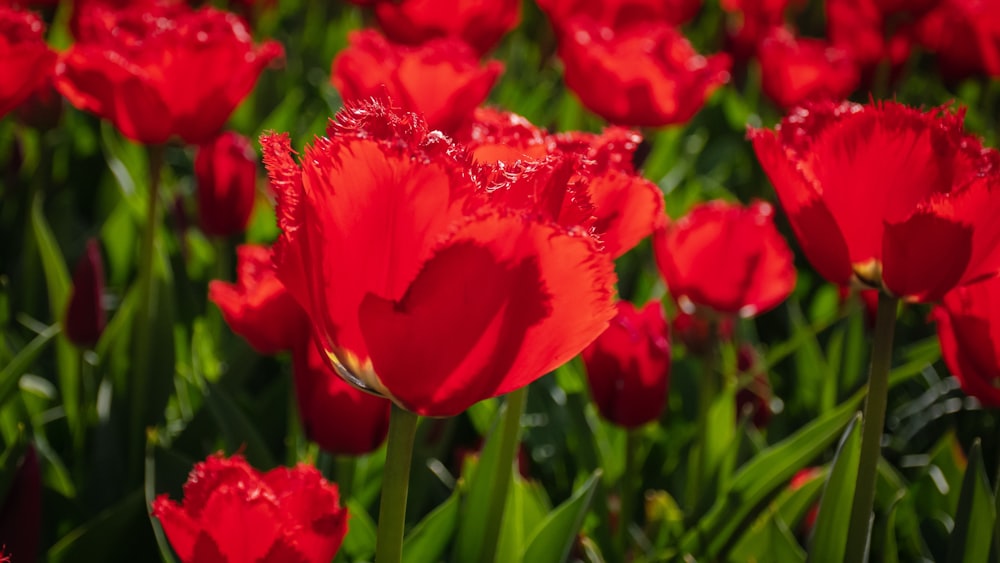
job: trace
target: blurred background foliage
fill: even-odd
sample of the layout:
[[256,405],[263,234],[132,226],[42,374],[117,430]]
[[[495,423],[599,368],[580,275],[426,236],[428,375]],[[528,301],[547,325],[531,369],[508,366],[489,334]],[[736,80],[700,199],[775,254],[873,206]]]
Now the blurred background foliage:
[[[35,129],[12,117],[0,120],[0,447],[0,498],[9,497],[18,462],[30,444],[39,455],[43,486],[41,560],[55,562],[152,560],[159,551],[146,503],[164,491],[176,498],[192,464],[214,451],[241,452],[260,470],[310,459],[338,484],[351,511],[350,532],[337,561],[367,561],[373,553],[375,515],[384,451],[354,459],[333,458],[306,440],[296,418],[289,357],[261,357],[230,331],[206,296],[210,279],[234,279],[234,240],[209,240],[193,226],[192,148],[168,146],[155,274],[160,314],[153,319],[156,343],[146,393],[134,394],[127,336],[133,329],[137,301],[131,289],[144,214],[149,162],[145,148],[123,139],[111,126],[63,104],[58,125]],[[737,322],[735,341],[754,345],[773,388],[771,421],[759,428],[729,405],[733,428],[714,437],[725,451],[710,495],[686,499],[689,451],[696,435],[697,385],[704,367],[698,357],[675,344],[668,407],[660,423],[642,429],[640,516],[624,515],[643,561],[666,561],[685,549],[707,560],[803,561],[808,534],[802,524],[807,508],[819,498],[839,441],[859,404],[870,351],[870,332],[860,300],[844,300],[798,256],[798,286],[788,302],[757,318]],[[898,326],[889,415],[876,503],[880,515],[872,542],[885,561],[947,560],[972,444],[983,441],[974,467],[995,482],[1000,456],[996,416],[962,393],[941,362],[927,307],[905,307]],[[588,494],[579,538],[570,526],[574,558],[597,562],[609,532],[606,523],[619,504],[615,487],[624,471],[624,431],[600,419],[589,399],[580,361],[575,360],[531,386],[523,436],[526,473],[514,480],[500,553],[517,553],[551,509],[582,491]],[[755,61],[712,96],[700,113],[686,125],[644,131],[642,172],[663,190],[668,215],[679,218],[697,201],[776,199],[745,138],[746,125],[773,125],[783,113],[761,96]],[[288,131],[298,148],[323,130],[342,102],[329,82],[330,64],[351,31],[367,24],[362,10],[346,3],[281,0],[253,25],[258,36],[279,39],[287,53],[280,68],[263,73],[255,90],[231,117],[230,128],[253,138],[266,130]],[[445,560],[459,520],[458,501],[474,489],[471,464],[462,469],[457,448],[475,449],[490,434],[501,400],[494,398],[453,419],[424,419],[419,429],[407,521],[427,525],[422,541],[408,542],[406,561]],[[602,121],[586,111],[562,83],[552,30],[534,3],[525,1],[522,22],[492,54],[507,66],[489,101],[554,131],[602,129]],[[996,146],[999,84],[984,77],[943,83],[926,54],[913,56],[897,89],[871,94],[922,107],[950,103],[967,108],[966,127]],[[59,331],[69,288],[69,272],[90,237],[99,237],[106,262],[109,325],[93,351],[78,351]],[[619,261],[620,295],[638,303],[656,297],[672,310],[646,241]],[[713,0],[684,31],[700,52],[718,52],[723,46],[724,15]],[[256,209],[245,242],[270,242],[277,236],[272,203],[261,172]],[[797,22],[805,34],[822,32],[822,6],[814,1]],[[787,486],[791,475],[807,465],[824,467],[818,476],[794,491]],[[52,17],[51,43],[67,41],[61,7]],[[736,344],[722,351],[722,370],[736,373]],[[779,212],[779,225],[789,241],[795,240]],[[852,447],[848,430],[840,447]]]

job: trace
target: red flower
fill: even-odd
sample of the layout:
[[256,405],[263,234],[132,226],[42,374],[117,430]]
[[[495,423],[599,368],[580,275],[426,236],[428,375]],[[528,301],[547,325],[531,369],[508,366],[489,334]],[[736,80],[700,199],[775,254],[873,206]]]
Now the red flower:
[[44,26],[41,20],[33,13],[21,11],[12,8],[0,6],[0,74],[3,78],[0,82],[0,117],[4,116],[24,101],[50,78],[55,64],[56,54],[48,48],[43,35]]
[[939,2],[937,8],[921,20],[918,29],[918,36],[921,42],[937,55],[941,72],[951,78],[958,79],[981,73],[993,77],[1000,77],[1000,4],[978,0],[944,0]]
[[252,213],[256,192],[257,156],[248,139],[237,133],[229,131],[200,146],[194,163],[199,211],[199,223],[202,230],[207,235],[223,237],[235,235],[245,231]]
[[733,15],[735,30],[731,31],[729,38],[732,44],[732,51],[738,59],[748,59],[756,53],[759,45],[775,28],[784,26],[786,21],[786,13],[792,6],[799,8],[805,3],[801,0],[721,0],[719,7]]
[[581,14],[586,14],[601,24],[616,30],[635,24],[656,21],[676,26],[686,23],[695,17],[701,8],[702,0],[538,0],[539,7],[546,13],[556,30],[561,30],[570,19]]
[[[576,165],[570,172],[571,194],[559,200],[573,199],[583,207],[588,218],[582,220],[580,207],[570,206],[571,221],[586,222],[595,236],[603,242],[605,251],[616,259],[652,233],[663,217],[663,196],[658,187],[638,174],[633,165],[634,154],[643,138],[636,132],[612,126],[600,134],[573,132],[550,135],[538,129],[521,116],[494,110],[478,109],[471,126],[460,135],[467,139],[474,158],[478,162],[516,166],[518,161],[540,162],[554,155],[567,156]],[[562,222],[557,215],[554,220]]]
[[1000,407],[1000,278],[994,277],[985,281],[959,288],[947,294],[941,304],[934,311],[934,317],[938,322],[938,332],[943,359],[951,372],[958,380],[965,393],[976,398],[987,407]]
[[[833,45],[846,51],[848,55],[866,74],[866,81],[870,83],[878,65],[887,62],[894,73],[898,72],[909,57],[913,39],[913,22],[905,16],[905,12],[894,12],[889,3],[899,3],[895,0],[887,1],[885,7],[881,6],[878,0],[826,0],[827,27],[828,35]],[[920,2],[905,1],[915,6]]]
[[235,15],[209,8],[193,10],[176,7],[137,7],[115,12],[102,12],[102,16],[86,20],[78,42],[61,57],[57,72],[57,88],[75,106],[110,121],[128,138],[147,144],[163,143],[174,135],[191,144],[206,142],[218,133],[235,108],[251,90],[264,67],[283,52],[280,44],[270,41],[255,47],[245,24]]
[[592,396],[602,416],[613,423],[628,428],[634,428],[658,419],[666,403],[671,358],[668,327],[659,301],[651,301],[639,312],[630,302],[620,301],[617,306],[617,314],[605,331],[582,352]]
[[152,505],[152,512],[159,520],[172,547],[183,563],[249,563],[261,561],[292,561],[304,563],[327,563],[333,559],[347,531],[347,510],[340,507],[337,487],[325,480],[316,468],[302,464],[294,468],[280,467],[262,474],[251,466],[239,455],[226,459],[219,454],[195,465],[184,487],[184,499],[180,505],[164,494],[157,497]]
[[405,109],[423,114],[430,127],[450,133],[469,120],[475,108],[484,101],[503,69],[501,62],[491,61],[481,67],[474,52],[462,42],[452,38],[432,40],[418,47],[414,47],[392,44],[374,30],[364,30],[349,34],[349,46],[338,54],[333,63],[331,82],[340,92],[345,101],[350,102],[388,95]]
[[11,480],[7,481],[6,496],[0,509],[0,563],[5,555],[17,561],[29,562],[38,561],[42,523],[42,495],[43,491],[41,469],[38,456],[34,445],[29,444],[22,457],[9,460],[5,468]]
[[679,31],[670,25],[660,23],[638,24],[616,32],[587,17],[578,17],[568,21],[559,45],[559,55],[564,64],[565,82],[587,108],[611,122],[631,126],[659,126],[686,122],[700,109],[708,95],[728,80],[729,56],[722,54],[706,57],[699,55]]
[[106,314],[103,307],[103,293],[105,285],[103,261],[99,244],[95,238],[87,241],[83,255],[77,263],[73,277],[73,286],[69,297],[64,324],[65,336],[77,346],[88,348],[96,345],[106,325]]
[[808,100],[843,99],[853,92],[860,80],[859,71],[845,51],[831,46],[825,41],[817,39],[797,38],[789,28],[775,28],[759,45],[758,53],[761,69],[763,91],[781,107],[790,108],[799,105]]
[[573,357],[602,331],[613,314],[611,298],[615,280],[610,259],[583,233],[552,223],[535,209],[513,209],[492,201],[494,195],[516,189],[530,190],[551,179],[548,166],[539,165],[500,174],[474,167],[464,149],[439,133],[429,132],[421,117],[371,102],[349,106],[328,129],[328,136],[307,147],[300,167],[292,159],[288,135],[268,134],[262,139],[267,167],[279,198],[278,275],[310,316],[325,348],[338,359],[338,371],[352,382],[374,391],[421,415],[448,416],[459,413],[475,402],[522,387]]
[[232,330],[246,339],[255,350],[262,354],[273,354],[303,346],[309,339],[309,323],[308,318],[277,277],[272,261],[272,249],[256,245],[243,245],[237,248],[237,269],[238,279],[236,284],[216,280],[209,283],[209,297],[220,309],[225,320]]
[[657,264],[672,295],[682,310],[690,313],[703,306],[720,313],[749,317],[768,311],[783,301],[794,289],[796,274],[791,251],[773,224],[773,209],[768,203],[757,201],[746,207],[721,201],[713,201],[696,206],[685,216],[668,227],[658,230],[653,239]]
[[388,400],[357,389],[340,378],[328,364],[314,341],[311,339],[293,351],[293,368],[296,398],[301,419],[307,437],[318,444],[322,449],[336,455],[361,455],[374,451],[384,442],[387,435],[390,407]]
[[750,130],[756,154],[772,182],[807,258],[823,277],[842,286],[854,280],[914,301],[936,301],[954,287],[966,284],[1000,269],[1000,247],[994,243],[1000,236],[1000,185],[995,173],[999,153],[982,148],[979,140],[962,132],[963,113],[953,114],[941,107],[926,113],[891,102],[865,105],[824,103],[794,112],[774,130]]
[[375,3],[376,20],[387,36],[395,42],[417,45],[423,44],[432,39],[446,37],[459,39],[471,46],[480,54],[485,53],[494,47],[504,35],[517,26],[520,18],[520,0],[461,0],[448,3],[444,10],[439,0],[392,0]]

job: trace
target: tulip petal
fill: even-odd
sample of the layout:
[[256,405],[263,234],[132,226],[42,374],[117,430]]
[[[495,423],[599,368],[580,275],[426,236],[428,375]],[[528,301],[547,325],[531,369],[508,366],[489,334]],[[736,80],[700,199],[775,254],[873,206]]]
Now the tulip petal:
[[827,280],[840,285],[848,284],[852,276],[852,266],[847,244],[836,221],[823,201],[817,184],[796,165],[793,155],[782,146],[775,132],[764,130],[751,130],[749,134],[759,161],[770,179],[805,255],[816,270]]
[[368,294],[360,309],[361,325],[377,375],[396,401],[418,414],[433,416],[454,416],[480,400],[520,388],[576,355],[602,331],[615,312],[611,300],[612,266],[606,255],[596,253],[588,236],[570,236],[557,227],[536,223],[520,216],[495,214],[470,220],[434,253],[399,302]]

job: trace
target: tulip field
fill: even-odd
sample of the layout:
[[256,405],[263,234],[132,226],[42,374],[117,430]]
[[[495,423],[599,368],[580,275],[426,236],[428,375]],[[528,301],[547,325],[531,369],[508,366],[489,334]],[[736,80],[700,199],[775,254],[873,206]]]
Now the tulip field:
[[0,562],[320,563],[1000,562],[1000,3],[966,0],[0,0]]

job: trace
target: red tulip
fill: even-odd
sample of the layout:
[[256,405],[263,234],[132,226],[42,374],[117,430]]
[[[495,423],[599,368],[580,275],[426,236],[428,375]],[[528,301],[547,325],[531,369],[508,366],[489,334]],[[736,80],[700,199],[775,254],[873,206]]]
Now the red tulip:
[[987,407],[1000,407],[1000,315],[1000,278],[994,277],[985,281],[959,288],[947,294],[941,304],[934,311],[943,359],[951,372],[958,380],[965,393],[976,398]]
[[791,108],[809,100],[842,99],[854,91],[860,80],[859,71],[844,50],[829,45],[825,40],[796,38],[791,30],[783,27],[774,29],[758,46],[758,56],[761,67],[763,91],[781,107]]
[[4,468],[12,473],[11,480],[7,482],[6,497],[0,507],[0,562],[4,553],[18,561],[30,562],[37,561],[41,539],[43,490],[41,468],[35,447],[29,444],[21,459],[13,459],[14,465]]
[[256,245],[243,245],[237,248],[237,269],[238,279],[235,284],[216,280],[209,283],[209,297],[220,309],[225,320],[232,330],[246,339],[255,350],[262,354],[273,354],[303,346],[309,341],[309,323],[308,318],[277,277],[272,261],[272,249]]
[[520,18],[521,0],[461,0],[449,2],[445,8],[438,0],[391,0],[376,2],[375,7],[375,16],[379,25],[388,37],[396,42],[414,45],[419,45],[433,39],[446,37],[459,39],[471,46],[480,54],[488,52],[498,43],[503,36],[517,26]]
[[184,487],[184,499],[179,505],[165,494],[158,496],[152,504],[152,514],[159,519],[167,538],[182,563],[248,563],[262,561],[293,561],[303,563],[329,563],[339,549],[347,530],[347,510],[340,507],[337,486],[325,480],[316,468],[302,464],[294,468],[279,467],[263,474],[252,467],[238,454],[226,460],[220,455],[211,456],[195,465]]
[[257,156],[248,139],[232,131],[220,135],[211,141],[199,147],[194,163],[199,211],[199,223],[202,230],[207,235],[223,237],[235,235],[245,231],[250,219],[256,195]]
[[925,112],[890,102],[865,105],[825,103],[798,110],[783,121],[774,131],[763,129],[749,131],[757,156],[775,188],[805,254],[822,276],[842,286],[853,280],[913,301],[936,301],[954,287],[969,283],[1000,270],[1000,223],[994,219],[1000,214],[1000,180],[995,175],[999,153],[983,148],[979,140],[962,132],[963,113],[952,113],[943,108]]
[[686,122],[701,108],[708,95],[728,80],[729,56],[722,54],[706,57],[699,55],[677,29],[664,23],[637,24],[622,30],[614,31],[587,17],[581,16],[568,21],[559,45],[559,55],[563,62],[566,84],[588,109],[613,123],[632,126],[659,126]]
[[106,325],[106,314],[103,307],[103,293],[105,285],[103,261],[99,244],[96,239],[89,239],[86,244],[84,254],[77,263],[73,277],[73,285],[68,302],[64,324],[65,336],[79,347],[90,348],[96,345]]
[[7,7],[0,6],[0,74],[3,78],[0,82],[0,117],[4,116],[26,100],[34,92],[50,79],[56,59],[56,53],[50,50],[44,39],[44,24],[35,14]]
[[734,30],[730,31],[729,39],[732,44],[731,50],[738,59],[745,60],[756,54],[760,43],[771,33],[773,29],[783,27],[786,23],[786,14],[792,7],[801,8],[804,3],[802,0],[720,0],[720,8],[733,15],[732,19],[735,21]]
[[296,396],[300,417],[307,437],[318,444],[325,451],[338,455],[362,455],[376,450],[387,438],[390,404],[388,400],[357,389],[343,380],[334,372],[315,343],[311,340],[293,351],[293,368]]
[[427,128],[421,117],[371,101],[347,107],[330,126],[327,135],[305,149],[300,168],[292,159],[288,135],[264,135],[265,162],[278,195],[279,226],[283,229],[277,252],[278,276],[308,313],[327,351],[337,358],[339,372],[356,384],[375,391],[418,414],[444,417],[460,413],[473,403],[520,388],[573,357],[603,330],[611,317],[614,277],[611,261],[586,234],[544,220],[539,208],[510,208],[491,199],[499,193],[540,188],[551,179],[549,168],[540,164],[501,174],[475,166],[462,146]]
[[796,276],[792,254],[785,241],[774,226],[772,205],[757,201],[746,207],[721,201],[712,201],[695,207],[684,217],[654,234],[654,250],[658,267],[672,295],[682,310],[690,313],[705,307],[715,312],[750,317],[772,309],[786,299],[794,288]]
[[[612,126],[600,134],[573,132],[551,135],[537,128],[521,116],[494,110],[478,109],[470,127],[459,135],[459,139],[467,139],[476,162],[514,166],[519,162],[540,162],[553,155],[568,155],[577,162],[568,180],[575,186],[568,198],[561,198],[560,206],[565,199],[573,199],[584,206],[586,218],[582,218],[579,208],[570,206],[573,221],[587,224],[594,235],[603,242],[604,250],[614,258],[621,256],[650,234],[663,218],[663,194],[656,185],[637,174],[632,161],[643,138],[636,132]],[[560,217],[554,216],[553,220],[561,223]]]
[[283,53],[280,44],[270,41],[256,47],[245,25],[236,15],[209,8],[194,10],[177,7],[137,7],[115,12],[106,12],[85,22],[78,42],[62,55],[57,70],[56,88],[75,106],[110,121],[128,138],[146,144],[160,144],[175,136],[191,144],[206,142],[218,133],[237,105],[248,95],[265,66]]
[[[879,65],[888,63],[894,74],[899,72],[909,57],[913,41],[913,24],[905,15],[884,10],[879,4],[879,0],[826,0],[827,28],[828,35],[833,45],[846,51],[848,55],[866,74],[866,82],[870,82]],[[905,0],[908,4],[912,0]]]
[[1000,4],[979,0],[941,0],[935,9],[919,22],[918,35],[921,43],[936,53],[941,72],[951,78],[958,79],[977,74],[984,74],[991,77],[1000,77]]
[[479,65],[476,55],[467,45],[454,38],[432,40],[416,47],[393,44],[373,30],[363,30],[349,34],[349,46],[338,54],[333,63],[331,81],[347,102],[388,95],[406,110],[422,113],[431,128],[451,133],[470,119],[475,108],[484,101],[503,69],[501,62],[491,61],[483,66]]
[[562,30],[567,22],[577,15],[586,14],[601,24],[616,30],[635,24],[656,21],[676,26],[686,23],[695,17],[701,8],[702,0],[538,0],[538,5],[546,13],[556,30]]
[[582,352],[592,396],[602,416],[613,423],[626,428],[634,428],[658,419],[666,403],[671,358],[668,327],[659,301],[651,301],[639,312],[630,302],[622,301],[617,304],[617,314],[605,331]]

